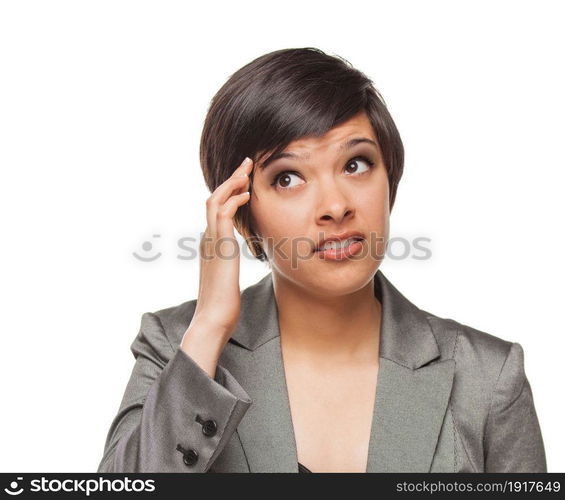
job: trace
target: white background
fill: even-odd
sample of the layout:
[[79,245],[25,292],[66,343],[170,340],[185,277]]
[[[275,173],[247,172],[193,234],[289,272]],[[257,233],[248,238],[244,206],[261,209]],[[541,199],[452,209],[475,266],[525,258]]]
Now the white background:
[[[129,348],[137,333],[142,314],[197,298],[198,260],[178,260],[177,239],[204,231],[206,190],[198,160],[200,133],[210,99],[234,71],[262,54],[283,48],[313,46],[344,57],[370,77],[383,95],[404,141],[407,162],[391,218],[391,237],[430,237],[431,260],[387,259],[380,269],[408,299],[429,312],[456,320],[523,346],[526,368],[544,437],[549,471],[565,471],[564,382],[563,261],[564,97],[562,1],[419,2],[393,1],[178,2],[176,1],[5,1],[0,4],[0,209],[2,216],[0,273],[2,353],[0,371],[3,410],[0,415],[0,472],[97,471],[109,426],[119,405],[135,360]],[[242,259],[241,289],[253,284],[269,272],[264,263]],[[132,256],[148,240],[163,256],[149,264]]]

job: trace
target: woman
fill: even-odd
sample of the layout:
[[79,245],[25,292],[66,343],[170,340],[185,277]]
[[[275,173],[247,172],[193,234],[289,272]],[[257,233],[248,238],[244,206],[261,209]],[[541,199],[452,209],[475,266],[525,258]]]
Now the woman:
[[[233,74],[212,100],[202,134],[201,164],[211,195],[207,201],[207,227],[200,244],[200,282],[198,299],[142,316],[140,331],[131,346],[136,362],[120,408],[110,427],[99,472],[528,472],[546,471],[544,447],[520,345],[421,310],[404,297],[378,269],[389,237],[389,217],[403,168],[403,145],[384,102],[368,78],[344,60],[313,48],[279,50],[260,57]],[[244,236],[253,255],[268,264],[271,273],[239,293],[239,251],[233,226]]]

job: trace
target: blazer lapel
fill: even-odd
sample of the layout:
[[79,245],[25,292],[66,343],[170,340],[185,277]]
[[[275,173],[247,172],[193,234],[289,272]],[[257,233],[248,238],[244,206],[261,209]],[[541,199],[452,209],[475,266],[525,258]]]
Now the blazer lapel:
[[241,310],[239,323],[229,342],[239,344],[236,355],[232,360],[233,365],[226,365],[249,395],[253,402],[237,429],[251,472],[297,472],[297,451],[282,357],[278,319],[278,312],[270,273],[265,278],[243,291],[241,299]]
[[407,300],[385,277],[379,269],[375,277],[375,294],[382,303],[382,312],[378,378],[368,458],[367,472],[429,472],[451,392],[455,363],[453,359],[433,361],[440,358],[440,352],[430,324],[427,320],[426,313]]
[[[429,472],[452,387],[455,363],[452,359],[442,360],[433,332],[424,312],[407,300],[385,277],[379,269],[374,278],[375,295],[382,303],[382,312],[378,377],[366,472]],[[240,321],[230,341],[230,355],[220,362],[232,372],[253,401],[237,429],[251,472],[297,472],[297,452],[281,350],[278,313],[270,272],[257,283],[242,292]]]

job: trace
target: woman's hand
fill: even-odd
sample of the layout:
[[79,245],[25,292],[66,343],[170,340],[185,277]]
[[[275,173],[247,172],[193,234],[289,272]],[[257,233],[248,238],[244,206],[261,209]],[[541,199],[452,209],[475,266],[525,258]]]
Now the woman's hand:
[[240,316],[240,289],[239,285],[240,255],[239,246],[234,233],[233,218],[238,208],[249,201],[249,175],[252,169],[253,161],[246,158],[230,177],[216,189],[206,201],[207,213],[207,227],[200,243],[200,268],[199,291],[195,312],[181,343],[181,348],[214,378],[217,362],[223,348],[235,329]]

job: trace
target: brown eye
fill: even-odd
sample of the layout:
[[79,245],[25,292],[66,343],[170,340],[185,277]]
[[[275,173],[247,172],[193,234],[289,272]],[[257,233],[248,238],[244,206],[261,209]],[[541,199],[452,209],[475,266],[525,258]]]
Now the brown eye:
[[[350,174],[351,173],[358,173],[359,163],[359,162],[364,163],[368,165],[368,168],[364,171],[367,171],[371,169],[374,164],[375,163],[371,161],[364,157],[363,158],[362,156],[351,159],[346,166],[346,170],[348,170]],[[353,167],[353,171],[350,170],[350,167]]]
[[277,175],[272,183],[272,184],[276,189],[287,190],[294,188],[298,184],[291,185],[293,175],[298,178],[298,174],[294,172],[284,171]]
[[288,186],[290,183],[290,176],[287,174],[286,174],[282,176],[278,179],[280,187],[288,187]]

